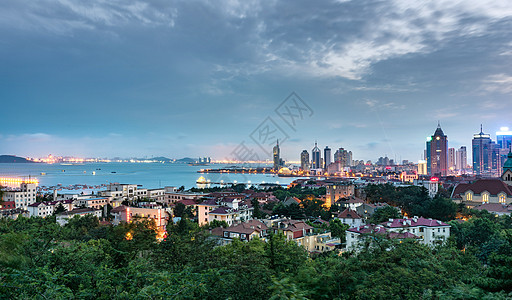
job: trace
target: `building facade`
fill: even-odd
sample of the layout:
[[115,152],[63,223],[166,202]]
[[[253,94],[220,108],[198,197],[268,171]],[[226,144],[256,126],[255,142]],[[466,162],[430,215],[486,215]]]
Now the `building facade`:
[[301,170],[305,171],[309,171],[310,167],[310,159],[309,154],[307,150],[303,150],[301,154]]
[[447,158],[448,146],[448,142],[447,137],[444,133],[439,124],[434,134],[431,138],[430,145],[430,175],[446,176],[448,173],[448,162]]
[[36,203],[36,189],[37,185],[32,183],[22,183],[19,189],[10,191],[4,191],[3,200],[6,202],[14,202],[16,207],[24,210],[28,210],[29,205]]
[[473,174],[478,175],[491,176],[499,174],[499,170],[501,167],[499,156],[499,149],[497,145],[491,138],[490,134],[484,134],[482,128],[479,134],[474,134],[472,142],[473,166]]

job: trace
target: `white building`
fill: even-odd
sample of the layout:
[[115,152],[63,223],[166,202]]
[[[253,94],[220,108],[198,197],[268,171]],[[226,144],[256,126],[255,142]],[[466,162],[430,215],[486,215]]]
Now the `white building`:
[[29,205],[28,208],[29,217],[45,217],[53,214],[57,207],[62,204],[65,210],[68,211],[75,209],[76,200],[60,200],[62,201],[57,201],[37,202]]
[[80,208],[78,209],[74,209],[57,215],[56,220],[59,225],[63,226],[68,223],[69,219],[73,218],[75,216],[84,216],[90,214],[95,216],[100,219],[102,213],[101,210],[92,208]]
[[358,227],[362,225],[364,225],[364,221],[362,217],[358,215],[356,211],[355,211],[348,208],[342,212],[338,214],[337,219],[339,219],[342,223],[350,226],[350,228]]
[[10,191],[4,191],[3,200],[7,202],[11,201],[15,203],[16,208],[20,208],[24,210],[28,210],[28,206],[36,202],[36,184],[30,183],[22,183],[19,189]]
[[400,239],[411,238],[418,239],[422,244],[433,245],[444,243],[450,235],[450,230],[451,226],[439,220],[428,219],[421,217],[412,217],[414,218],[395,219],[391,219],[387,222],[382,223],[378,225],[365,225],[354,228],[351,228],[346,231],[347,249],[354,250],[360,247],[362,243],[367,242],[367,237],[375,234],[394,239]]

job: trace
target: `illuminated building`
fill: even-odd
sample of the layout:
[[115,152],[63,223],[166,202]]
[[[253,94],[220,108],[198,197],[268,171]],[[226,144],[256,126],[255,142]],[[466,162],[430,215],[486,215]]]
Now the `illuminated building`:
[[499,149],[496,143],[491,140],[490,134],[483,133],[482,126],[480,133],[474,134],[472,142],[473,162],[473,174],[478,175],[485,175],[489,176],[498,174],[498,164],[501,168],[501,164],[499,161]]
[[497,143],[500,149],[505,149],[510,150],[512,146],[512,131],[510,131],[508,127],[502,127],[501,126],[500,131],[496,132],[497,139]]
[[428,174],[427,167],[427,162],[424,160],[420,160],[418,163],[418,167],[417,174],[420,175],[426,175]]
[[321,152],[319,148],[317,146],[317,142],[315,142],[315,146],[312,150],[312,161],[311,168],[314,169],[320,169],[322,168],[321,159]]
[[324,150],[324,169],[326,170],[328,166],[331,162],[331,150],[327,145]]
[[508,152],[509,153],[512,149],[512,131],[510,131],[508,127],[502,127],[501,126],[500,131],[496,132],[496,137],[498,148],[500,161],[499,168],[500,166],[499,173],[503,172],[502,171],[503,165],[507,159]]
[[303,150],[301,154],[301,169],[304,171],[309,171],[310,167],[310,161],[309,154],[307,150]]
[[275,171],[279,170],[281,166],[280,152],[279,143],[277,139],[276,147],[275,145],[273,148],[273,168]]
[[448,148],[448,168],[450,171],[454,171],[455,170],[456,162],[455,148]]
[[24,210],[28,210],[28,206],[36,202],[36,188],[37,184],[33,183],[21,183],[19,189],[11,191],[4,191],[3,200],[7,202],[11,201],[15,203],[16,208],[20,208]]
[[430,174],[435,175],[446,176],[448,172],[447,157],[448,148],[447,146],[448,144],[447,137],[441,128],[439,123],[438,126],[434,134],[431,138],[430,145],[430,151],[429,155],[430,161]]
[[461,146],[456,152],[456,170],[458,170],[462,175],[463,173],[464,175],[467,164],[467,151],[465,146]]
[[427,174],[430,174],[431,172],[431,145],[432,137],[427,137],[425,154],[424,157],[426,161],[427,165]]

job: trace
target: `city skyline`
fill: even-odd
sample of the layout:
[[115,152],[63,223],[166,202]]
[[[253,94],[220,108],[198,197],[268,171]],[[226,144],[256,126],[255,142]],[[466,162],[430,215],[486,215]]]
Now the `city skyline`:
[[[280,141],[280,156],[287,161],[299,161],[302,149],[311,150],[316,139],[320,147],[352,149],[355,159],[375,161],[381,156],[418,162],[422,157],[426,137],[431,135],[438,120],[449,140],[449,148],[471,147],[472,137],[481,125],[496,140],[495,132],[512,124],[502,120],[502,112],[512,109],[511,39],[512,3],[496,1],[433,2],[417,3],[363,1],[299,2],[291,4],[283,2],[234,1],[217,5],[206,2],[147,3],[134,1],[107,3],[100,1],[81,3],[46,0],[38,3],[0,2],[0,64],[0,94],[4,112],[0,121],[0,154],[39,157],[50,154],[89,157],[195,157],[207,155],[219,159],[227,158],[242,141],[258,149],[250,134],[268,118],[279,121],[274,111],[294,90],[311,109],[311,115],[292,127],[278,122],[289,138]],[[258,150],[261,159],[272,159],[272,155]]]

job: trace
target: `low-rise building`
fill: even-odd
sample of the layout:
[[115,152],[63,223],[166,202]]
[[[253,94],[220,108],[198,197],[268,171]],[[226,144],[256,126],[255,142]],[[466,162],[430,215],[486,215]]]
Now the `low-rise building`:
[[196,205],[197,211],[198,222],[200,226],[205,225],[214,220],[223,221],[227,222],[230,226],[237,223],[251,220],[254,209],[249,200],[245,199],[244,195],[234,193],[230,193],[225,195],[220,195],[216,193],[211,193],[216,195],[208,197],[210,198]]
[[100,209],[90,208],[79,208],[61,213],[56,216],[56,221],[59,225],[63,226],[67,224],[72,217],[78,216],[93,215],[97,217],[98,219],[102,217],[102,212]]
[[485,210],[492,214],[497,215],[495,216],[507,215],[511,215],[512,213],[512,205],[509,205],[501,203],[487,203],[474,207],[475,210]]
[[65,211],[69,211],[74,209],[76,204],[75,200],[60,200],[62,201],[57,201],[37,202],[29,205],[28,209],[28,213],[29,217],[46,217],[53,214],[59,205],[61,205],[64,207]]
[[352,196],[354,196],[355,188],[354,184],[353,184],[349,182],[342,182],[338,183],[335,183],[326,185],[326,192],[325,203],[326,207],[329,207],[336,202],[341,199],[348,198]]
[[106,197],[92,197],[90,198],[82,198],[78,200],[78,206],[80,206],[88,208],[93,208],[100,209],[104,206],[110,203],[110,199]]
[[257,220],[251,220],[244,222],[224,228],[220,227],[212,229],[212,234],[219,237],[220,244],[224,245],[230,243],[234,239],[238,239],[242,241],[247,241],[251,240],[255,238],[259,238],[263,240],[267,237],[269,228],[263,223]]
[[377,225],[370,224],[348,229],[346,232],[346,248],[350,250],[356,250],[363,244],[369,242],[368,238],[372,235],[379,235],[390,238],[395,238],[399,239],[410,238],[418,239],[422,244],[433,245],[444,243],[450,235],[450,230],[451,226],[439,220],[428,219],[421,217],[412,217],[414,218],[392,219]]
[[16,207],[16,208],[20,208],[23,210],[28,210],[28,206],[36,202],[36,189],[37,185],[32,183],[21,183],[19,189],[11,190],[5,190],[3,196],[3,200],[7,202],[14,202]]
[[159,208],[145,208],[126,206],[123,205],[118,207],[111,210],[111,214],[114,216],[113,224],[117,225],[123,222],[129,223],[140,218],[146,218],[151,219],[155,221],[157,227],[161,230],[165,230],[169,219],[169,215],[165,209]]
[[355,211],[348,208],[341,212],[337,215],[337,219],[339,219],[342,223],[350,226],[350,228],[357,227],[364,225],[364,221],[362,217],[358,215],[356,211]]
[[512,188],[501,179],[497,178],[493,179],[479,179],[471,183],[459,183],[453,190],[451,198],[457,203],[463,203],[469,208],[488,203],[512,204]]

